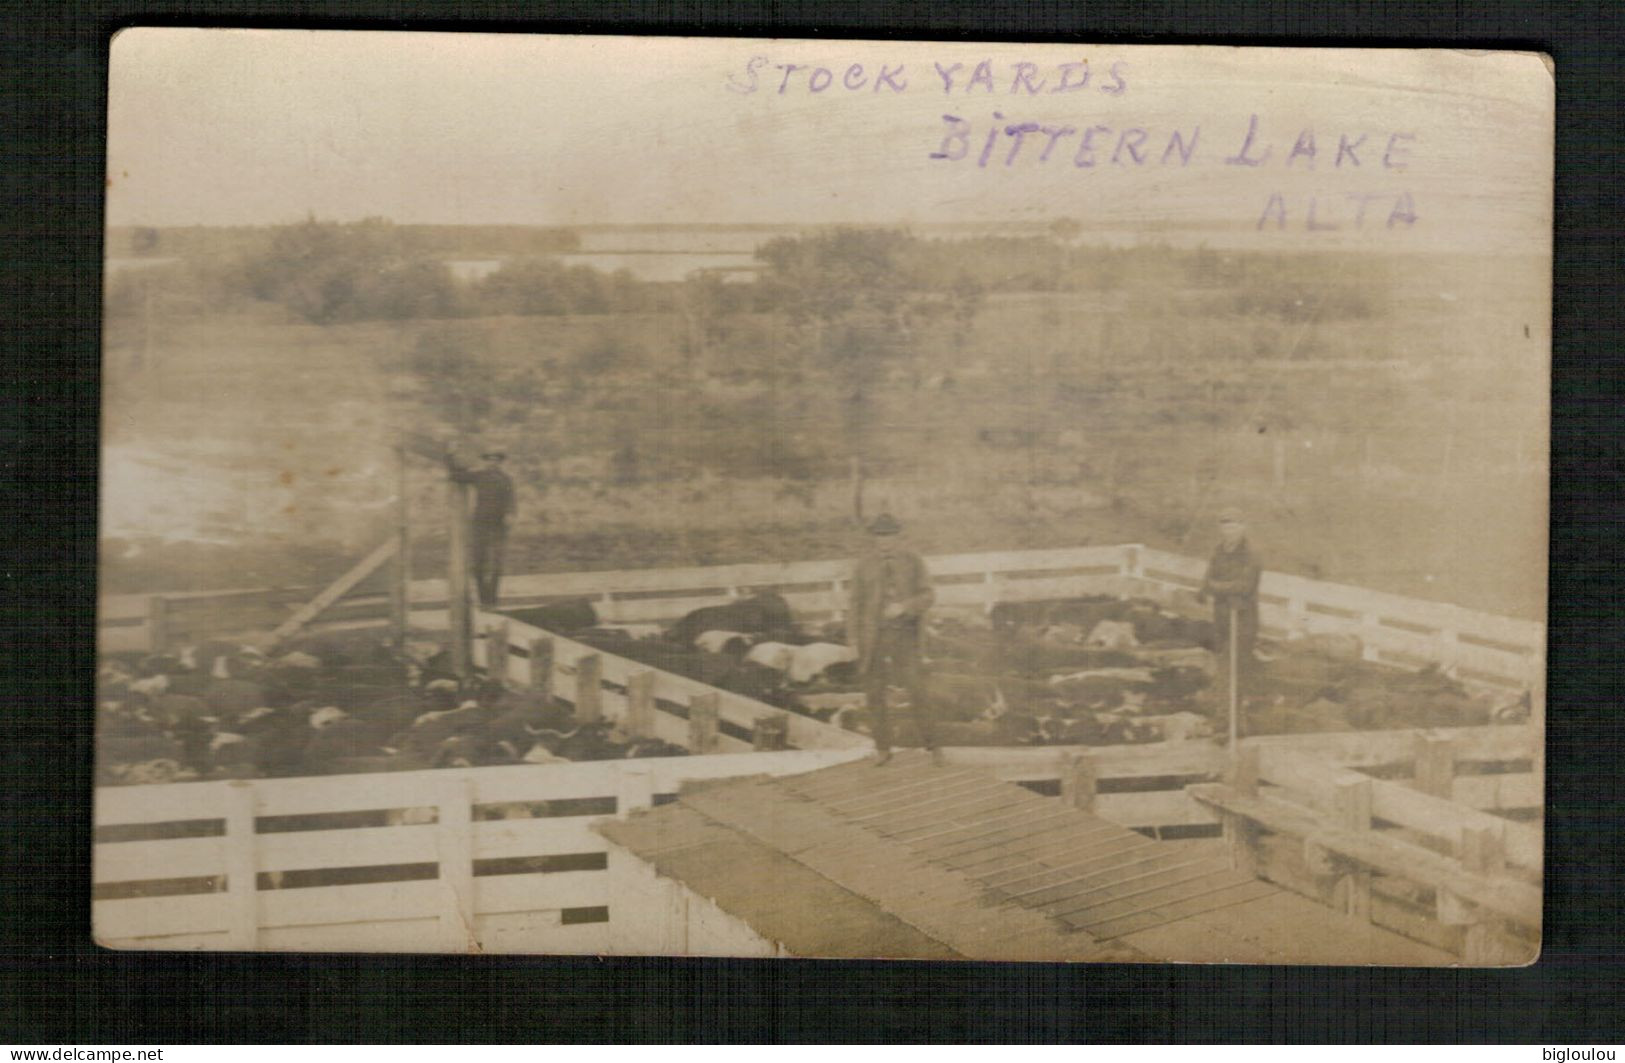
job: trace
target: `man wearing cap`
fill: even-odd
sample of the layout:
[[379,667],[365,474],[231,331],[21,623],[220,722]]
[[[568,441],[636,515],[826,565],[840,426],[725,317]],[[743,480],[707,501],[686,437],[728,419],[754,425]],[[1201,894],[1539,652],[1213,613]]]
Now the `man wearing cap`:
[[471,518],[470,565],[481,606],[488,608],[496,606],[507,535],[516,507],[513,480],[500,466],[507,456],[503,450],[492,448],[482,454],[483,465],[470,469],[457,462],[454,456],[448,456],[448,470],[452,481],[473,485],[475,499]]
[[891,760],[891,735],[887,689],[894,684],[906,688],[925,748],[937,755],[933,720],[926,699],[921,670],[921,632],[924,615],[936,599],[925,564],[918,555],[906,549],[899,541],[900,525],[891,515],[882,513],[869,527],[872,549],[856,563],[850,583],[847,617],[848,643],[857,651],[867,709],[873,714],[878,766]]
[[1227,508],[1218,513],[1220,541],[1209,563],[1198,598],[1213,600],[1220,689],[1227,689],[1231,648],[1231,617],[1236,617],[1235,652],[1237,690],[1246,691],[1251,675],[1259,622],[1258,591],[1262,568],[1259,558],[1246,539],[1246,529],[1239,509]]

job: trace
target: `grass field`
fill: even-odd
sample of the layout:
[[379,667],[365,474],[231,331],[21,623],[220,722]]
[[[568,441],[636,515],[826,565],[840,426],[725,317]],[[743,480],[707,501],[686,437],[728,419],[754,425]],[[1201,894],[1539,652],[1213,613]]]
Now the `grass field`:
[[[892,365],[862,395],[869,505],[893,508],[924,552],[1135,542],[1205,554],[1217,506],[1242,504],[1269,567],[1529,617],[1544,615],[1548,354],[1545,263],[1411,258],[1391,262],[1378,310],[1367,315],[1249,313],[1228,289],[1136,286],[1103,291],[993,293],[961,335],[923,329],[912,360]],[[699,323],[674,315],[519,317],[320,326],[291,323],[269,306],[209,314],[164,307],[108,322],[104,427],[103,586],[108,592],[316,582],[334,575],[388,529],[397,482],[391,446],[403,428],[501,441],[510,449],[521,501],[510,572],[836,557],[853,550],[848,389],[793,357],[783,322],[745,313]],[[411,472],[418,572],[443,565],[443,495],[433,468]],[[450,375],[432,381],[422,368],[439,352]]]

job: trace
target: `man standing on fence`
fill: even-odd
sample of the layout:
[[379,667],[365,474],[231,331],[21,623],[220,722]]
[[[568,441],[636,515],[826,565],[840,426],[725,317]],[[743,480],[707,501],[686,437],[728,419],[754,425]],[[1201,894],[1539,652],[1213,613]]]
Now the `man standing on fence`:
[[1222,701],[1228,698],[1232,652],[1236,665],[1236,688],[1243,697],[1248,692],[1256,669],[1254,653],[1259,625],[1258,591],[1262,569],[1259,557],[1247,541],[1246,528],[1239,510],[1227,507],[1218,513],[1220,541],[1208,565],[1198,598],[1213,600],[1218,670],[1216,688]]
[[873,731],[879,766],[891,760],[891,735],[888,688],[899,685],[908,691],[911,712],[919,728],[923,745],[940,761],[931,711],[927,703],[921,668],[921,636],[924,615],[936,599],[924,561],[899,543],[900,524],[884,512],[869,527],[872,550],[857,562],[850,582],[848,609],[846,617],[848,642],[857,652],[866,705],[874,720]]
[[481,607],[492,608],[497,604],[504,554],[509,528],[516,509],[514,484],[511,478],[500,466],[507,456],[503,450],[492,448],[482,454],[483,465],[472,469],[464,466],[450,453],[447,458],[448,472],[454,482],[473,485],[474,496],[469,543],[469,562]]

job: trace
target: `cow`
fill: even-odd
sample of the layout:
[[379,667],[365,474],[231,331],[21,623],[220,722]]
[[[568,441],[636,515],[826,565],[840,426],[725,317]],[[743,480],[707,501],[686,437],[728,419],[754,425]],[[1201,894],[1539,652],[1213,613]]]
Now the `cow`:
[[787,676],[792,684],[807,684],[839,666],[856,662],[859,658],[856,650],[848,646],[831,643],[814,643],[795,647]]
[[777,593],[760,593],[750,597],[715,606],[702,607],[687,614],[668,631],[667,636],[671,641],[684,645],[693,645],[699,635],[712,630],[741,632],[775,639],[794,634],[794,619],[787,600]]
[[782,673],[788,672],[794,660],[796,647],[778,642],[763,642],[752,646],[745,656],[745,661],[769,668]]
[[598,617],[591,599],[577,598],[529,608],[504,610],[503,614],[517,621],[557,633],[566,635],[598,625]]
[[1132,624],[1120,621],[1102,620],[1092,629],[1086,644],[1092,648],[1126,651],[1135,647],[1139,644]]
[[694,640],[694,645],[707,652],[720,654],[724,653],[743,657],[753,641],[750,636],[744,633],[732,631],[711,630],[703,632]]

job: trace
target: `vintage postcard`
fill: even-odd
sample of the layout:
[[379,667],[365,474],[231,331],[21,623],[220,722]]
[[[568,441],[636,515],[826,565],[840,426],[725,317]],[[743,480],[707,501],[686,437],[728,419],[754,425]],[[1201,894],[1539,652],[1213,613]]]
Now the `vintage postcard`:
[[93,924],[106,948],[1504,966],[1540,954],[1554,70],[1532,53],[594,37],[135,28],[112,41],[109,104]]

